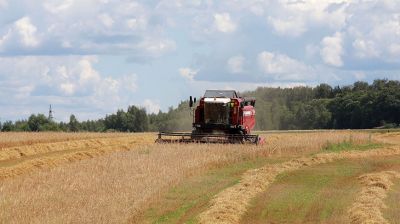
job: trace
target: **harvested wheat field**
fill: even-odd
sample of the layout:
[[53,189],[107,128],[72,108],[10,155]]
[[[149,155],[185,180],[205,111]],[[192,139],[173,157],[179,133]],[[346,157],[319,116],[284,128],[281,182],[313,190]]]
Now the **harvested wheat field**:
[[116,151],[129,150],[141,145],[151,144],[153,140],[148,134],[105,134],[83,133],[76,134],[72,133],[48,133],[50,139],[45,139],[46,133],[0,133],[0,145],[15,145],[13,146],[0,148],[0,179],[11,177],[29,172],[34,169],[54,167],[63,163],[69,163],[75,161],[93,157]]
[[[367,173],[390,170],[394,172],[400,171],[397,162],[400,149],[396,144],[399,135],[395,133],[385,134],[375,134],[368,132],[342,131],[328,131],[330,132],[284,133],[265,133],[266,144],[262,145],[154,144],[155,134],[64,134],[49,133],[49,139],[45,138],[46,133],[36,134],[0,134],[0,143],[0,219],[0,223],[211,223],[268,223],[280,219],[270,214],[268,201],[258,199],[270,198],[269,190],[283,189],[274,195],[290,194],[291,187],[277,189],[274,184],[281,184],[283,180],[290,184],[291,180],[284,179],[286,175],[295,175],[303,170],[313,174],[320,166],[332,166],[325,172],[333,172],[332,183],[339,179],[338,172],[331,170],[340,167],[340,161],[355,161],[358,165],[341,165],[345,167],[355,167],[356,172],[344,177],[352,181],[352,195],[347,194],[346,198],[361,197],[363,185],[357,177]],[[353,220],[349,212],[357,208],[344,198],[341,205],[346,206],[338,213],[344,218],[335,220]],[[299,216],[288,219],[291,223],[310,223],[316,217]],[[390,213],[386,214],[383,208],[379,207],[385,220],[391,221]],[[286,211],[288,204],[271,210],[277,212]],[[326,220],[334,220],[329,215],[339,216],[334,212],[328,214]],[[367,164],[376,162],[379,158],[380,165],[373,166]],[[321,186],[325,194],[329,194],[329,188]],[[391,163],[386,163],[386,158],[392,158]],[[316,194],[322,193],[315,189]],[[285,200],[290,203],[290,197]],[[271,198],[271,203],[277,201]],[[383,143],[383,139],[390,139]],[[375,169],[367,167],[380,167]]]

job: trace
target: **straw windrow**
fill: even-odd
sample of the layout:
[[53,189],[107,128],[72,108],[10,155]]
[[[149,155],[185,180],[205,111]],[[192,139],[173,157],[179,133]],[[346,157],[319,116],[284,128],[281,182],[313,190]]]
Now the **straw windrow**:
[[260,193],[266,190],[270,184],[274,182],[275,178],[281,173],[294,171],[303,167],[312,166],[326,163],[341,159],[353,159],[380,156],[400,155],[400,147],[393,147],[391,148],[379,149],[368,151],[359,151],[335,153],[319,154],[314,156],[291,160],[291,161],[275,165],[268,165],[262,168],[248,171],[243,176],[241,182],[231,187],[226,189],[217,195],[212,201],[208,210],[207,210],[199,215],[200,223],[239,223],[241,218],[247,210],[250,200]]
[[386,198],[388,192],[393,184],[392,179],[396,178],[400,178],[400,173],[393,171],[382,171],[384,172],[372,173],[363,175],[358,178],[363,186],[356,199],[354,203],[349,210],[349,217],[352,224],[373,223],[378,223],[382,224],[389,223],[382,215],[382,210],[386,207],[383,200]]

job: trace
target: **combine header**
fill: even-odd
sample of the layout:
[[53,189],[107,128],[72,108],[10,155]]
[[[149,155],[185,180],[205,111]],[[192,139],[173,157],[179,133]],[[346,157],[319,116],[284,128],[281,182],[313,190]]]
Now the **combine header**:
[[[172,132],[174,133],[160,132],[156,141],[156,142],[161,143],[228,143],[232,144],[237,143],[251,143],[256,144],[260,143],[260,139],[258,135],[254,135],[250,134],[255,125],[255,99],[239,97],[234,90],[206,90],[204,97],[200,98],[199,105],[194,109],[193,120],[193,131],[190,133]],[[190,97],[189,104],[191,109],[196,102],[196,98]]]

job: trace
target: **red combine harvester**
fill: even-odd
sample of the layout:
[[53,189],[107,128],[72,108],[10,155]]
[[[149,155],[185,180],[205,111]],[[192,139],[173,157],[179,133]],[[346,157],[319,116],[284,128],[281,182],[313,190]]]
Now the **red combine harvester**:
[[[198,143],[249,143],[258,144],[261,140],[258,135],[254,135],[250,134],[255,125],[255,99],[253,98],[239,97],[234,90],[206,90],[204,97],[200,98],[199,105],[194,109],[193,124],[193,131],[190,133],[175,132],[171,133],[163,132],[159,132],[156,142],[161,143],[189,143],[193,142]],[[196,98],[190,97],[189,105],[191,109],[196,102]]]

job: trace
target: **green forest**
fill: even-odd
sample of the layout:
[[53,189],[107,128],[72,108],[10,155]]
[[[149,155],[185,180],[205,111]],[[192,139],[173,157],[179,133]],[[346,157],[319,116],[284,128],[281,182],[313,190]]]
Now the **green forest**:
[[[400,81],[380,79],[370,83],[358,81],[351,85],[333,87],[327,84],[321,84],[315,87],[274,88],[268,87],[260,87],[255,90],[239,93],[243,96],[251,96],[256,98],[256,130],[336,129],[397,128],[400,124]],[[135,106],[129,106],[126,110],[120,109],[114,113],[97,120],[79,121],[74,114],[70,116],[69,122],[56,122],[42,114],[33,114],[25,120],[0,122],[0,131],[63,131],[76,132],[80,131],[101,132],[135,132],[158,131],[191,131],[192,112],[188,105],[188,101],[181,101],[176,108],[170,107],[168,111],[155,114],[147,114],[145,109]]]

